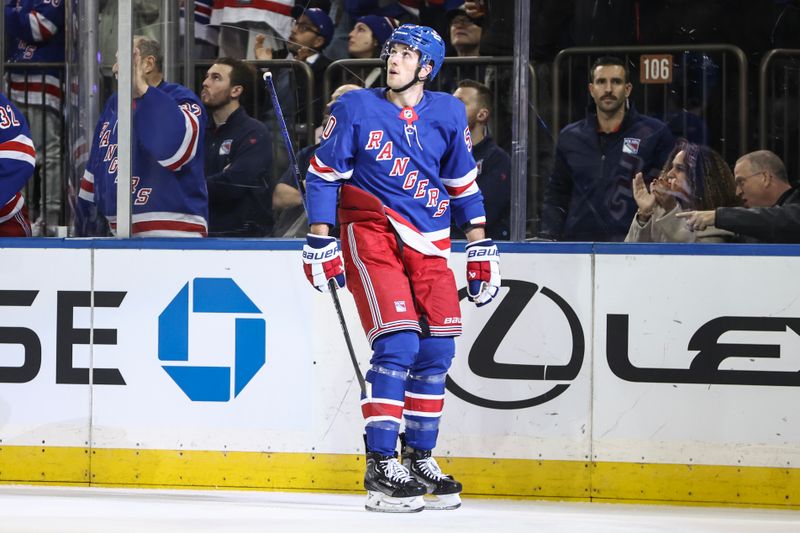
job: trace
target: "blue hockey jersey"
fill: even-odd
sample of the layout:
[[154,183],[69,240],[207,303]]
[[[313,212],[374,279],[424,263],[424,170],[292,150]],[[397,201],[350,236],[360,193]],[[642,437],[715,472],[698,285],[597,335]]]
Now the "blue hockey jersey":
[[8,99],[4,94],[0,92],[0,224],[13,217],[23,208],[24,200],[20,191],[33,174],[35,165],[35,151],[28,125],[23,115]]
[[[64,62],[65,57],[64,27],[65,23],[65,7],[63,1],[43,0],[17,0],[8,2],[5,8],[6,31],[10,38],[9,61],[16,63]],[[59,79],[59,71],[35,69],[15,70],[9,67],[9,96],[15,101],[42,104],[42,93],[44,88],[45,104],[60,111],[62,95],[61,85]]]
[[[181,85],[163,82],[156,87],[150,87],[142,98],[134,99],[132,152],[132,235],[140,237],[200,237],[207,236],[208,198],[204,173],[204,162],[202,146],[207,116],[204,108],[195,94]],[[117,130],[117,95],[113,94],[97,124],[86,169],[82,178],[78,197],[78,234],[87,235],[94,207],[108,222],[113,233],[116,227]]]
[[463,103],[449,94],[426,91],[417,107],[400,108],[385,98],[385,89],[364,89],[345,93],[333,106],[320,145],[311,161],[307,176],[307,199],[310,223],[335,224],[336,196],[338,188],[344,181],[375,196],[384,204],[386,213],[392,225],[406,244],[424,254],[447,257],[449,253],[451,212],[458,226],[485,224],[483,198],[476,183],[477,169],[471,153],[472,146]]

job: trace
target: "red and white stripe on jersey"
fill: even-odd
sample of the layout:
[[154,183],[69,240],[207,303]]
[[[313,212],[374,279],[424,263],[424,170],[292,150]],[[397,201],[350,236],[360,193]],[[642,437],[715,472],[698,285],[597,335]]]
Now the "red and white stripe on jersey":
[[444,394],[423,394],[406,391],[405,394],[404,414],[407,416],[430,417],[440,417],[442,413],[444,401]]
[[246,3],[239,0],[215,0],[211,17],[211,24],[219,26],[230,23],[249,22],[261,22],[266,23],[270,26],[283,38],[288,38],[292,24],[291,10],[295,0],[250,0]]
[[28,163],[33,167],[35,167],[36,154],[33,142],[29,137],[21,134],[10,140],[0,143],[0,159],[12,159]]
[[[202,216],[170,212],[150,212],[132,215],[131,235],[138,237],[207,237],[207,222]],[[107,216],[112,233],[116,235],[116,216]]]
[[[17,102],[26,103],[36,105],[45,104],[60,111],[63,94],[60,81],[57,77],[49,75],[33,74],[28,75],[20,74],[10,74],[9,78],[9,98]],[[44,90],[44,103],[42,96]]]
[[49,39],[58,32],[58,27],[53,22],[34,10],[32,10],[28,16],[32,35],[35,42],[41,42]]
[[372,327],[366,333],[370,347],[377,337],[395,331],[413,330],[418,332],[422,332],[418,320],[405,319],[386,322],[383,317],[374,286],[368,270],[359,256],[357,241],[354,232],[354,224],[348,224],[347,229],[352,263],[356,268],[363,287],[369,308]]
[[80,183],[80,189],[78,194],[79,198],[83,199],[89,202],[94,203],[94,175],[87,170],[85,170]]
[[400,424],[402,420],[404,403],[403,401],[382,398],[366,397],[361,400],[361,404],[362,414],[367,424],[371,422],[386,421],[394,422]]
[[310,160],[310,165],[308,171],[317,176],[329,182],[349,179],[353,173],[352,169],[346,172],[339,172],[323,163],[315,154]]
[[451,198],[459,198],[466,197],[479,192],[479,189],[476,182],[477,174],[477,167],[473,167],[465,176],[453,179],[442,178],[442,181],[447,191]]
[[393,209],[386,207],[385,210],[388,219],[397,233],[405,244],[425,255],[442,257],[446,259],[449,258],[450,248],[450,229],[446,228],[437,231],[422,233],[409,221]]
[[13,218],[17,215],[24,205],[24,199],[21,192],[17,192],[4,206],[0,207],[0,223],[3,223]]
[[171,157],[159,161],[160,165],[171,170],[176,171],[180,170],[184,165],[193,159],[197,151],[200,142],[199,135],[199,119],[189,110],[182,107],[180,109],[184,115],[185,125],[186,126],[183,139],[179,148]]

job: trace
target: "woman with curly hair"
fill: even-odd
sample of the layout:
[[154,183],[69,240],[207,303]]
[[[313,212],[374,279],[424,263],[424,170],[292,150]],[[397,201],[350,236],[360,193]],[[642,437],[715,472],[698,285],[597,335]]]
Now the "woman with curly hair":
[[717,207],[738,205],[733,174],[723,158],[711,148],[679,139],[665,165],[660,177],[652,181],[648,189],[641,173],[637,173],[633,180],[632,188],[638,210],[626,237],[625,242],[726,242],[734,239],[734,235],[727,231],[711,227],[699,232],[691,232],[677,215],[683,211],[698,210],[711,210]]

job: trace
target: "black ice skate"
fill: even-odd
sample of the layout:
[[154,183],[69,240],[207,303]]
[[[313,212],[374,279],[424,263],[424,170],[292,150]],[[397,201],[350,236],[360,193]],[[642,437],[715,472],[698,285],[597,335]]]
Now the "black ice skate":
[[435,459],[431,455],[431,451],[416,450],[403,442],[402,453],[402,464],[411,474],[415,478],[426,487],[428,495],[425,499],[425,509],[445,510],[456,509],[461,506],[460,494],[462,490],[462,484],[449,475],[443,474]]
[[406,513],[422,511],[425,506],[423,496],[426,492],[426,487],[411,476],[406,468],[402,466],[395,456],[384,456],[377,453],[367,452],[367,466],[364,481],[364,486],[368,493],[367,501],[365,507],[368,511]]

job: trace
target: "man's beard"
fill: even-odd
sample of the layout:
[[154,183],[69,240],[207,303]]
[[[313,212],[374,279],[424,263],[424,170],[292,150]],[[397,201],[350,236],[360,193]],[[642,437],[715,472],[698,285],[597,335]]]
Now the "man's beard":
[[214,111],[223,107],[229,104],[233,99],[229,96],[216,103],[203,103],[208,111]]

